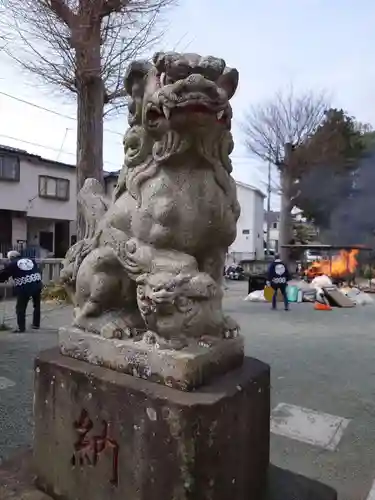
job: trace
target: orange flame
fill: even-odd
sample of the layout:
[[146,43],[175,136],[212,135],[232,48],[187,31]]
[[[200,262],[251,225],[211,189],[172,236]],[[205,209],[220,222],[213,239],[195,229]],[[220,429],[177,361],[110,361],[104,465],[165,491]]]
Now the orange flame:
[[358,249],[353,249],[349,251],[341,250],[337,256],[333,256],[331,261],[326,259],[313,262],[306,271],[307,276],[311,278],[317,275],[322,274],[336,278],[345,276],[354,273],[358,263],[356,257],[359,252]]

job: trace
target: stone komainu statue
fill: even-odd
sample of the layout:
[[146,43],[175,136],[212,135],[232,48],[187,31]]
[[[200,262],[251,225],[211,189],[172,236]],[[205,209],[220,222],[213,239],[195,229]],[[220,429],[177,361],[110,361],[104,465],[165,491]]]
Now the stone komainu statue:
[[138,60],[129,65],[125,78],[125,87],[129,97],[129,128],[124,137],[125,160],[111,201],[107,199],[101,185],[93,179],[87,180],[79,195],[79,200],[86,219],[86,236],[70,249],[65,258],[62,276],[75,304],[74,326],[111,338],[136,337],[146,333],[144,339],[169,345],[182,344],[188,337],[216,336],[233,337],[237,328],[234,321],[222,314],[222,278],[226,251],[236,236],[236,223],[240,213],[229,155],[233,148],[231,129],[232,111],[229,102],[238,86],[238,71],[227,67],[224,60],[195,54],[157,53],[151,63]]

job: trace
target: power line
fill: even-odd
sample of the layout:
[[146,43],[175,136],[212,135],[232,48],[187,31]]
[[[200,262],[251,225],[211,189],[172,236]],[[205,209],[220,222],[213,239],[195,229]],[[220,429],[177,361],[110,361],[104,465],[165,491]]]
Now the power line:
[[[62,149],[63,148],[56,148],[29,141],[11,136],[2,134],[0,134],[0,137],[30,145],[36,147],[40,147],[44,149],[56,152],[60,155],[61,154],[66,154],[71,156],[75,156],[75,153],[70,152]],[[115,167],[119,167],[119,165],[117,165],[111,162],[105,161],[104,163],[115,166]],[[66,138],[68,128],[67,130],[66,128],[64,139],[62,145],[62,147]],[[51,110],[46,110],[54,113],[56,113],[55,112]],[[237,160],[240,158],[233,158],[234,157],[231,158]],[[4,94],[1,91],[0,94]],[[59,115],[62,116],[64,115]]]
[[[0,134],[0,137],[18,142],[30,145],[35,147],[39,147],[48,150],[56,152],[60,154],[64,154],[76,157],[75,153],[70,152],[62,149],[60,148],[56,148],[29,141],[2,134]],[[103,163],[114,166],[119,170],[121,168],[121,164],[115,164],[111,162],[107,161],[104,161]]]
[[[71,120],[77,122],[76,118],[51,109],[45,107],[21,98],[17,97],[5,92],[0,91],[0,95],[1,95],[30,106],[35,108],[66,119]],[[0,135],[0,136],[35,146],[41,147],[53,151],[59,152],[72,155],[73,153],[66,152],[62,150],[58,149],[52,148],[38,144],[25,141],[8,136]],[[243,156],[230,155],[230,158],[236,162],[255,163],[253,159]],[[117,135],[123,138],[123,134],[108,128],[104,128],[103,131]]]
[[[2,95],[9,98],[30,106],[40,110],[45,111],[60,117],[71,120],[77,122],[76,118],[50,109],[40,105],[36,104],[24,99],[17,97],[5,92],[0,91],[0,95]],[[255,162],[252,159],[244,156],[231,155],[231,159],[236,160],[240,160],[246,162]],[[124,134],[104,127],[103,131],[117,135],[123,138]],[[179,40],[181,41],[185,37],[187,33]]]
[[[76,118],[64,114],[37,104],[31,102],[21,98],[12,95],[2,91],[0,91],[0,94],[4,96],[22,103],[33,107],[40,110],[45,111],[63,118],[75,121],[77,121]],[[123,137],[123,134],[119,132],[106,128],[104,128],[104,131],[110,133]]]
[[60,148],[56,148],[29,141],[13,137],[8,135],[0,134],[0,137],[4,138],[18,142],[24,143],[32,146],[39,147],[59,153],[61,152],[62,153],[67,154],[73,156],[75,156],[75,154],[64,150]]
[[63,147],[65,143],[65,139],[66,140],[69,129],[70,128],[66,128],[62,143],[61,144],[59,152],[56,158],[56,161],[58,161],[60,156],[63,151]]

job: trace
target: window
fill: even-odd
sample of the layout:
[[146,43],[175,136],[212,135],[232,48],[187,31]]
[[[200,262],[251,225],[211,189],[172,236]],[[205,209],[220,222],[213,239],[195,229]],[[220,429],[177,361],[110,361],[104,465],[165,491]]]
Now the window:
[[244,229],[243,231],[242,229],[242,234],[247,235],[251,234],[250,233],[250,230],[248,229]]
[[273,229],[277,229],[278,225],[277,221],[276,223],[275,221],[272,226],[273,226]]
[[39,176],[39,196],[44,198],[48,198],[60,200],[65,201],[69,200],[69,196],[70,182],[68,179],[58,178],[47,176]]
[[10,181],[19,182],[20,178],[20,163],[18,157],[10,156],[4,156],[0,155],[0,180],[5,180]]

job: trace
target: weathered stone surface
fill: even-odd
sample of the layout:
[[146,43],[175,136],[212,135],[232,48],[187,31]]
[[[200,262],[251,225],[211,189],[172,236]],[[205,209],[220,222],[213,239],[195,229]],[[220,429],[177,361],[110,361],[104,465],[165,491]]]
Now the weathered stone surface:
[[244,351],[244,342],[241,336],[230,339],[207,338],[199,343],[196,339],[189,339],[188,345],[180,350],[163,348],[153,344],[146,343],[142,338],[137,341],[130,339],[109,339],[71,327],[59,329],[59,344],[61,353],[80,360],[109,368],[148,380],[184,390],[192,390],[210,381],[213,377],[221,375],[232,369],[239,367],[243,363]]
[[[318,482],[271,465],[270,464],[268,476],[268,486],[265,500],[337,500],[337,493],[331,488]],[[0,500],[51,500],[51,497],[46,495],[41,491],[37,489],[33,483],[32,451],[30,450],[17,455],[14,459],[7,462],[0,467]],[[244,500],[252,500],[250,497]],[[162,500],[169,500],[168,497]]]
[[63,356],[56,350],[43,352],[35,363],[35,426],[34,457],[39,486],[45,491],[68,500],[122,500],[126,498],[134,500],[229,500],[259,500],[266,487],[269,453],[270,385],[268,366],[257,360],[246,358],[242,367],[193,392],[184,392]]
[[189,338],[205,335],[225,337],[237,330],[237,325],[223,314],[221,286],[226,253],[236,236],[236,223],[240,213],[230,156],[234,146],[231,131],[232,112],[230,100],[236,92],[239,76],[237,70],[227,67],[223,59],[212,57],[202,57],[198,54],[156,53],[152,62],[138,61],[131,63],[125,76],[125,89],[129,97],[128,116],[129,128],[124,137],[125,160],[112,200],[107,199],[101,185],[93,179],[87,180],[79,195],[82,212],[86,217],[86,232],[83,240],[76,243],[67,253],[61,275],[75,304],[74,326],[108,337],[124,337],[137,335],[141,331],[151,331],[161,341],[173,346]]

